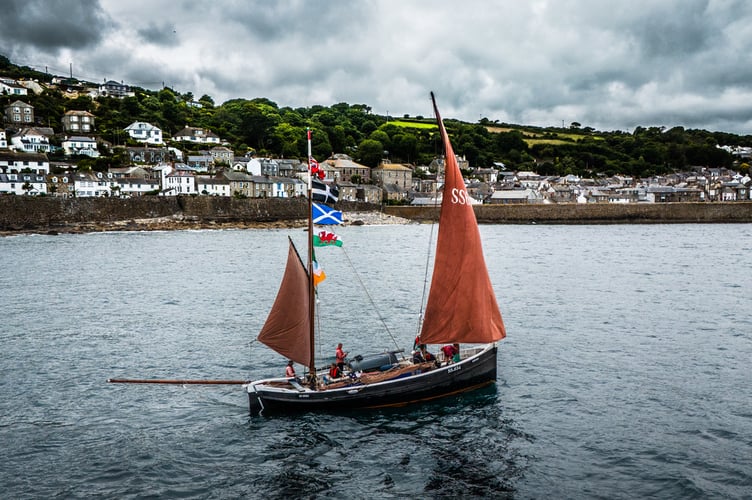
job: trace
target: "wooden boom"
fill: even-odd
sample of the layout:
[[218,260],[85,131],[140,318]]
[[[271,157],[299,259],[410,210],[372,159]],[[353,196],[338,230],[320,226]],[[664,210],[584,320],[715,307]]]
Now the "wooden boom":
[[141,384],[165,384],[188,385],[239,385],[248,383],[248,381],[240,380],[182,380],[174,379],[176,380],[168,379],[108,379],[107,383],[118,383]]

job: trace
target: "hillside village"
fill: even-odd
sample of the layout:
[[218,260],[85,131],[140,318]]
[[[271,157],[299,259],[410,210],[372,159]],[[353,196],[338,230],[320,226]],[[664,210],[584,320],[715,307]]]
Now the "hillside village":
[[[182,130],[170,135],[152,123],[136,121],[121,130],[131,145],[113,145],[97,135],[96,116],[86,111],[70,110],[65,112],[60,123],[50,123],[38,116],[27,98],[32,93],[43,92],[42,85],[35,81],[1,78],[0,93],[11,98],[3,113],[3,127],[0,131],[0,195],[75,197],[100,197],[173,196],[181,195],[256,198],[288,198],[305,196],[309,170],[306,162],[296,158],[263,158],[251,153],[238,156],[221,137],[211,130],[186,124]],[[470,196],[479,204],[596,203],[643,203],[741,201],[750,200],[751,178],[732,169],[698,166],[681,173],[643,178],[624,176],[585,178],[574,175],[561,176],[539,175],[533,171],[513,171],[500,161],[489,167],[472,166],[464,157],[458,157]],[[377,167],[362,166],[346,153],[334,153],[319,162],[319,167],[326,173],[325,182],[337,185],[340,200],[395,204],[434,205],[441,196],[443,158],[437,157],[428,165],[394,163],[384,158]],[[119,147],[123,149],[130,165],[99,171],[78,168],[80,159],[106,156]],[[121,99],[133,94],[129,86],[113,81],[82,90],[92,97]],[[742,162],[752,157],[752,148],[723,146],[726,151]],[[186,144],[197,146],[198,154],[181,149]],[[53,79],[52,86],[66,87],[61,79]],[[53,154],[65,161],[51,161],[48,156]]]

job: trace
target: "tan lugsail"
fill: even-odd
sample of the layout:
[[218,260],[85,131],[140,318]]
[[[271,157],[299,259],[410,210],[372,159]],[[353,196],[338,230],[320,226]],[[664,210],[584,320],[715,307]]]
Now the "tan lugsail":
[[312,353],[310,334],[311,323],[309,311],[309,284],[307,272],[296,251],[291,240],[285,272],[276,298],[265,324],[258,336],[258,340],[285,357],[305,366],[309,365]]
[[505,328],[487,271],[475,214],[450,142],[432,93],[431,94],[435,113],[445,151],[445,177],[434,268],[421,334],[421,342],[428,344],[453,343],[487,343],[497,341],[505,337]]

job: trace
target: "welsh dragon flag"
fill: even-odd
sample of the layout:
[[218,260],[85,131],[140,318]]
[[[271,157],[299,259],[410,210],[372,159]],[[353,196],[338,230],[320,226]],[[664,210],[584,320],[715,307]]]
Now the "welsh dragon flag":
[[335,246],[340,247],[343,245],[343,241],[335,233],[323,230],[313,235],[313,245],[318,247],[331,246]]

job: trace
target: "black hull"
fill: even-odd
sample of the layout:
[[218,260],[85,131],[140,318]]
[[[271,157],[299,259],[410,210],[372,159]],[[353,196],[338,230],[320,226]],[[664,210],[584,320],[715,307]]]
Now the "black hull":
[[364,384],[320,391],[310,391],[276,390],[263,385],[263,381],[247,386],[251,415],[264,415],[286,413],[323,411],[332,412],[372,408],[397,407],[435,399],[477,389],[495,383],[497,374],[497,345],[489,346],[481,352],[459,362],[440,367],[417,375],[410,375],[378,383]]

